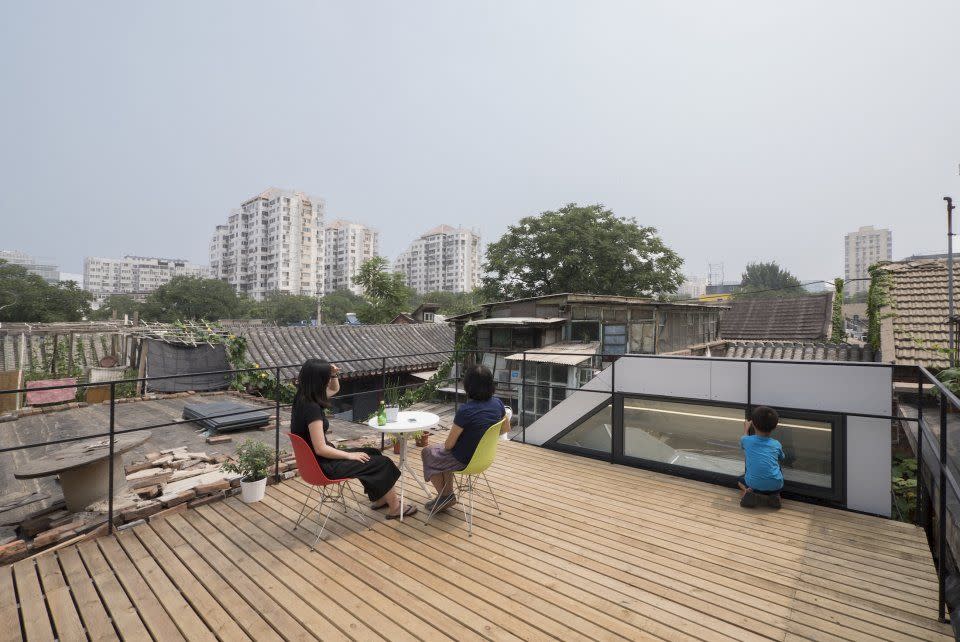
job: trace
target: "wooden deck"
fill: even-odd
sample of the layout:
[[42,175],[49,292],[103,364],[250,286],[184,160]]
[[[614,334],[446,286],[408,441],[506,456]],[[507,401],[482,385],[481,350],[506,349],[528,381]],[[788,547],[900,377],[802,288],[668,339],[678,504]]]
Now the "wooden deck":
[[[270,488],[264,502],[248,506],[232,498],[0,569],[0,639],[244,640],[413,640],[661,639],[666,640],[951,640],[948,627],[936,622],[936,576],[922,532],[910,525],[787,501],[780,512],[740,509],[732,490],[507,442],[489,474],[503,509],[502,517],[481,501],[470,540],[457,510],[425,526],[423,512],[401,526],[373,513],[369,531],[353,517],[336,513],[326,540],[311,554],[309,529],[290,532],[307,488],[298,478]],[[409,494],[418,505],[425,499],[414,483]]]

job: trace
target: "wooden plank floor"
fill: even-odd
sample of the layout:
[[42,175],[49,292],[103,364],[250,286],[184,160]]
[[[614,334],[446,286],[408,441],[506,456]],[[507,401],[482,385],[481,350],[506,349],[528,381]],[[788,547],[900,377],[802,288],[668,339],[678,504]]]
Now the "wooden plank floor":
[[[502,515],[484,501],[477,502],[474,535],[468,539],[460,511],[456,509],[425,526],[423,512],[401,525],[367,509],[369,529],[354,515],[334,514],[317,552],[308,550],[316,523],[291,531],[308,488],[297,478],[269,488],[264,502],[246,506],[234,498],[150,522],[126,532],[66,548],[0,569],[0,639],[246,640],[578,640],[951,640],[949,627],[936,621],[937,584],[923,532],[910,525],[788,501],[780,512],[740,509],[732,490],[514,443],[503,443],[489,477],[499,499]],[[420,506],[425,498],[417,485],[410,483],[408,497]],[[418,451],[411,450],[414,467],[419,468]]]

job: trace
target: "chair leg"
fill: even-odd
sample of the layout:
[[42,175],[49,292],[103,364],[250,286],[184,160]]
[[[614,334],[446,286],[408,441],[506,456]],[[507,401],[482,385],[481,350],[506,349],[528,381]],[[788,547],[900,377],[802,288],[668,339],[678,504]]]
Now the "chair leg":
[[325,487],[321,491],[322,494],[320,502],[318,505],[318,518],[322,511],[322,506],[325,501],[329,500],[330,504],[323,521],[318,531],[317,536],[313,544],[310,548],[314,551],[321,538],[327,522],[333,510],[336,499],[328,494]]
[[480,473],[487,487],[491,497],[493,499],[495,507],[498,511],[498,515],[502,515],[502,512],[499,506],[498,502],[492,489],[491,485],[486,477],[485,473]]
[[311,485],[307,497],[304,501],[300,511],[300,513],[293,529],[296,530],[299,526],[305,514],[307,506],[316,488],[316,486]]
[[468,529],[468,537],[472,537],[472,527],[474,512],[474,500],[473,475],[469,475],[467,478],[468,491],[469,495],[469,506],[467,523]]
[[361,508],[361,504],[353,487],[347,483],[343,485],[346,485],[352,496],[353,500],[356,505],[356,512],[359,516],[363,524],[369,529],[371,526]]

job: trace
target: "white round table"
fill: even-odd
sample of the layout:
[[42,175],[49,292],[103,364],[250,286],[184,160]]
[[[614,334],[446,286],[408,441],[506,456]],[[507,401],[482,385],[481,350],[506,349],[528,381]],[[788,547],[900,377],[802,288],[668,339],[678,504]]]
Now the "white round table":
[[403,521],[404,505],[404,471],[408,474],[418,483],[428,498],[430,494],[425,484],[411,470],[406,460],[407,436],[411,433],[435,427],[439,422],[439,416],[433,413],[421,411],[399,411],[396,421],[380,426],[376,415],[367,422],[369,426],[382,433],[399,436],[400,441],[399,468],[401,472],[400,479],[400,521]]

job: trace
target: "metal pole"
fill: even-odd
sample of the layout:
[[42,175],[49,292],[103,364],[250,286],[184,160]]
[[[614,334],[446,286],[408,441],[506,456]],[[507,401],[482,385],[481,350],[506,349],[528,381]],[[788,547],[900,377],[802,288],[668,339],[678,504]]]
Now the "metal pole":
[[459,356],[459,351],[454,351],[453,377],[455,382],[455,413],[458,409],[459,403]]
[[[386,357],[384,356],[381,363],[381,388],[380,399],[385,399],[385,392],[387,383],[386,374]],[[385,433],[381,431],[381,453],[385,448]]]
[[521,385],[520,406],[521,416],[522,438],[522,443],[526,443],[525,437],[526,423],[526,405],[525,401],[527,388],[526,371],[526,352],[524,352],[521,368]]
[[918,402],[917,407],[918,411],[917,434],[917,487],[915,517],[915,522],[918,526],[922,523],[923,493],[923,434],[922,430],[923,418],[923,379],[921,371],[917,368],[918,384]]
[[111,380],[110,385],[109,437],[109,460],[108,473],[109,477],[108,486],[108,532],[112,533],[114,529],[114,466],[115,444],[115,413],[116,383]]
[[938,579],[938,617],[941,622],[945,622],[945,587],[946,565],[946,471],[947,459],[947,400],[945,395],[941,394],[940,398],[939,481],[939,499],[938,504],[939,508],[938,523],[938,557],[937,561]]
[[954,316],[953,283],[953,250],[952,239],[953,235],[952,226],[952,215],[954,208],[951,197],[944,197],[943,200],[947,202],[948,244],[948,256],[947,265],[948,287],[948,330],[949,334],[948,339],[949,359],[950,367],[953,368],[956,364],[956,358],[954,348],[954,328],[953,330]]
[[611,372],[611,420],[612,428],[610,450],[610,464],[615,462],[615,448],[616,437],[618,430],[622,430],[622,419],[619,423],[621,424],[618,428],[617,414],[618,415],[616,400],[615,367],[616,359],[610,364]]
[[280,479],[279,467],[280,459],[279,453],[280,447],[280,419],[281,397],[281,369],[278,365],[275,372],[275,427],[275,481],[279,483]]

